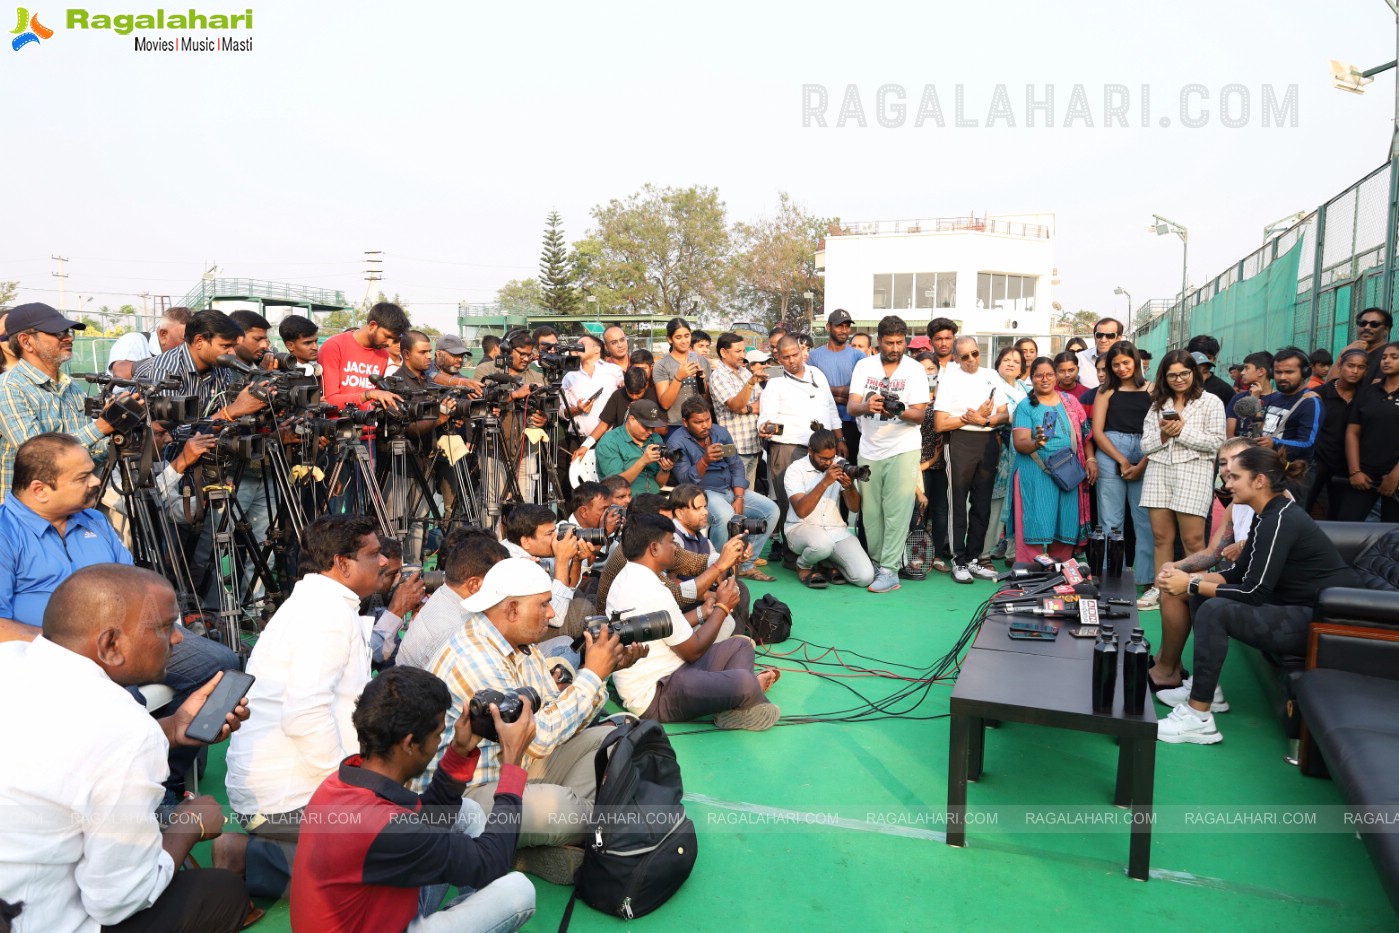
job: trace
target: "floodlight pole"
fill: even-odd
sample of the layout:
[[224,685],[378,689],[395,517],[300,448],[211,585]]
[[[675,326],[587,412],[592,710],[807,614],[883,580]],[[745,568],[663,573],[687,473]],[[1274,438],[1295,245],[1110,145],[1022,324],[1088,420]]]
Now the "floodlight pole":
[[1187,322],[1188,262],[1188,230],[1183,226],[1160,215],[1153,214],[1153,218],[1157,221],[1157,226],[1164,225],[1170,228],[1165,232],[1172,232],[1179,236],[1183,243],[1182,272],[1181,307],[1178,319],[1179,336],[1183,346]]

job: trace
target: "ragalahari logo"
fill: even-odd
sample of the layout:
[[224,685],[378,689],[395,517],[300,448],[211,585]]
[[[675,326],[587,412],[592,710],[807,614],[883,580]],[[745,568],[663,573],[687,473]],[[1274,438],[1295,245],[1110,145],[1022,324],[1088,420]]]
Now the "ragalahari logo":
[[17,11],[17,25],[11,32],[16,36],[12,41],[12,49],[17,52],[28,44],[37,44],[42,40],[49,40],[55,34],[52,30],[40,23],[37,14],[31,15],[27,9],[20,7]]

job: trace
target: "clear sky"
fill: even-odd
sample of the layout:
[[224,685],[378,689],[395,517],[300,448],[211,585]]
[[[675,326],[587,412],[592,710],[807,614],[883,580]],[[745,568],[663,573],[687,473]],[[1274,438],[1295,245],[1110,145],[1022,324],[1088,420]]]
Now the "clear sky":
[[[22,300],[59,301],[51,254],[68,256],[67,306],[140,304],[139,292],[184,296],[210,262],[230,277],[264,278],[364,293],[362,252],[384,250],[384,291],[403,295],[415,319],[450,327],[458,300],[489,301],[505,280],[536,275],[544,217],[558,208],[570,241],[585,233],[590,208],[645,184],[716,186],[733,220],[759,217],[784,189],[813,213],[857,220],[1050,211],[1057,215],[1060,302],[1068,309],[1123,310],[1120,284],[1139,302],[1179,291],[1180,241],[1145,232],[1152,212],[1190,227],[1192,284],[1198,285],[1259,244],[1264,224],[1333,196],[1387,158],[1394,105],[1393,72],[1379,77],[1362,98],[1331,89],[1328,58],[1371,67],[1395,56],[1395,18],[1381,0],[1132,4],[1099,2],[861,3],[524,4],[296,2],[199,5],[203,13],[255,11],[248,52],[164,53],[134,51],[134,35],[65,28],[66,8],[32,0],[30,8],[57,35],[15,51],[0,45],[5,193],[0,243],[0,279],[20,279]],[[1263,86],[1282,96],[1295,83],[1297,127],[1263,128]],[[902,84],[908,96],[903,128],[879,127],[875,94],[883,84]],[[1025,85],[1054,86],[1054,129],[1026,127]],[[1232,83],[1247,87],[1251,106],[1244,128],[1226,128],[1218,115],[1221,88]],[[1180,89],[1203,84],[1209,125],[1194,130],[1180,126]],[[827,129],[802,126],[803,84],[828,87]],[[1104,87],[1127,86],[1129,127],[1105,127]],[[926,84],[935,86],[946,126],[912,126]],[[847,85],[856,85],[868,126],[834,126]],[[89,13],[154,13],[159,0],[92,0]],[[984,127],[997,84],[1006,84],[1014,127]],[[1074,84],[1083,84],[1094,127],[1064,125]],[[964,116],[982,126],[954,128],[956,85],[963,84]],[[1150,86],[1150,128],[1141,128],[1140,86]]]

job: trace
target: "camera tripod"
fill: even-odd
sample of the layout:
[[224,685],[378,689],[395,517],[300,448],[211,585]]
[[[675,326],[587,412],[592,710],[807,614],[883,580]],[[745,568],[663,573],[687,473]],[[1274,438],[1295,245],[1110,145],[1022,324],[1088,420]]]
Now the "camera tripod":
[[[373,516],[379,527],[379,533],[387,537],[393,537],[393,529],[382,491],[377,479],[367,444],[362,438],[336,440],[333,454],[335,463],[325,485],[324,500],[318,503],[321,514],[336,513],[340,514]],[[332,508],[338,498],[338,508]]]
[[405,563],[419,564],[428,529],[434,524],[441,525],[442,516],[436,502],[434,490],[428,480],[415,447],[399,428],[386,439],[389,452],[387,477],[388,495],[386,506],[392,529],[391,536],[397,538],[403,546]]

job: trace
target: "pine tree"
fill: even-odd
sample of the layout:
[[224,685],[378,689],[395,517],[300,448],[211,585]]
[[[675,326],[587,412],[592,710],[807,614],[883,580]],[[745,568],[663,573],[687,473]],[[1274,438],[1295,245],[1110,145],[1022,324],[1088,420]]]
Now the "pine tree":
[[575,284],[573,264],[570,260],[563,233],[561,218],[557,211],[552,211],[547,219],[540,264],[540,284],[543,290],[543,306],[551,312],[559,315],[575,313],[579,300],[579,294]]

